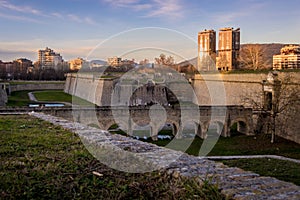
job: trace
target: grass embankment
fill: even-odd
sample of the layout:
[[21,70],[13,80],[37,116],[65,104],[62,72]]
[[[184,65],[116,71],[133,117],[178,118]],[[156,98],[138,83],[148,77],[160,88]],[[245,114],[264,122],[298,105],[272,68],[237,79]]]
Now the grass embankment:
[[[243,135],[239,135],[229,138],[223,138],[221,137],[208,155],[211,156],[218,156],[241,155],[279,155],[288,157],[293,158],[300,159],[300,145],[276,136],[276,143],[270,143],[270,136],[268,135],[247,136]],[[230,160],[222,161],[223,163],[233,167],[237,167],[241,168],[245,170],[252,171],[259,174],[263,176],[271,176],[279,179],[285,181],[292,182],[296,184],[300,185],[300,165],[296,163],[285,161],[270,159],[238,159],[236,160]],[[199,151],[202,144],[203,140],[198,137],[196,137],[188,148],[185,152],[192,155],[199,155]],[[160,145],[164,145],[168,142],[165,140],[151,142]],[[180,143],[184,143],[184,140],[177,140],[178,145],[180,148]]]
[[47,91],[37,91],[33,92],[33,93],[38,101],[57,102],[65,102],[72,103],[72,96],[66,93],[63,92],[65,91],[57,90],[49,90]]
[[[28,116],[0,116],[0,185],[0,199],[154,199],[158,198],[163,199],[223,199],[216,187],[204,184],[201,188],[193,178],[175,178],[163,172],[156,172],[140,174],[133,174],[117,171],[107,167],[92,157],[82,144],[79,138],[74,134],[44,121]],[[104,175],[101,177],[93,175],[93,171]]]
[[37,103],[29,100],[28,94],[29,92],[33,92],[33,93],[38,101],[45,102],[64,102],[71,103],[76,105],[85,106],[95,106],[95,105],[85,100],[75,96],[73,96],[63,92],[62,90],[46,90],[42,91],[21,91],[12,92],[10,96],[8,97],[8,101],[7,106],[28,106],[28,104],[33,103]]
[[[209,152],[208,156],[219,156],[242,155],[279,155],[297,159],[300,159],[300,145],[294,142],[277,137],[275,143],[270,143],[271,137],[270,135],[260,135],[252,136],[240,135],[236,135],[238,136],[228,137],[229,138],[220,137],[217,142],[213,147],[213,149]],[[199,152],[204,140],[198,137],[193,138],[186,138],[180,139],[164,140],[152,141],[151,139],[143,140],[144,141],[156,144],[160,146],[167,146],[172,141],[172,147],[175,147],[176,150],[184,151],[191,155],[199,156]],[[186,149],[184,145],[184,144],[190,143],[192,144]]]
[[12,92],[10,96],[8,97],[8,101],[6,105],[7,106],[28,106],[28,104],[33,103],[35,102],[30,101],[29,96],[28,98],[28,93],[31,91],[15,91],[17,92]]
[[[229,138],[220,137],[216,144],[208,155],[211,156],[219,156],[242,155],[279,155],[297,159],[300,159],[300,145],[276,136],[276,143],[270,143],[270,135],[259,135],[253,136],[237,135]],[[237,159],[235,160],[224,160],[223,163],[235,167],[239,167],[245,170],[252,171],[264,176],[272,176],[281,180],[291,182],[300,185],[300,165],[292,162],[270,159]],[[202,139],[198,137],[194,139],[173,139],[172,142],[172,149],[183,151],[191,155],[199,156],[199,151],[203,143]],[[171,141],[169,140],[164,140],[152,141],[151,139],[143,140],[144,141],[156,144],[160,146],[167,146]],[[118,133],[123,135],[127,133],[119,131]],[[187,148],[186,143],[192,143]],[[167,130],[160,134],[166,134]]]
[[222,162],[227,165],[229,166],[242,168],[242,169],[254,172],[265,176],[270,176],[282,180],[295,183],[295,184],[300,185],[300,168],[299,164],[293,162],[285,161],[274,159],[266,159],[262,158],[256,159],[249,159],[227,160],[223,160]]

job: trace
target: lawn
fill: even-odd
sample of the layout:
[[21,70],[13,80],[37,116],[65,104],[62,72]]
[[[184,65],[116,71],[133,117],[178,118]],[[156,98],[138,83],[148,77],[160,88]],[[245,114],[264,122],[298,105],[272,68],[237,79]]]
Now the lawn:
[[[300,159],[300,145],[294,142],[278,137],[277,136],[274,144],[270,143],[270,135],[261,134],[261,135],[252,136],[240,135],[235,136],[226,138],[220,137],[215,145],[208,155],[211,156],[218,156],[241,155],[279,155],[297,159]],[[180,150],[192,155],[198,156],[200,148],[203,143],[203,139],[196,136],[194,139],[190,139],[186,138],[182,139],[173,139],[172,142],[174,144],[176,150]],[[147,139],[146,142],[150,142],[156,144],[160,146],[166,146],[171,140],[164,140],[152,141],[151,139]],[[185,144],[190,141],[191,145],[187,149],[183,149],[183,144]]]
[[292,162],[273,159],[265,159],[261,158],[257,159],[256,158],[254,159],[249,159],[227,160],[223,160],[222,162],[227,165],[229,166],[242,168],[242,169],[255,172],[255,173],[262,174],[265,176],[271,176],[281,180],[286,180],[284,181],[292,182],[298,185],[300,185],[300,168],[299,164]]
[[[219,156],[242,155],[279,155],[297,159],[300,159],[300,145],[276,136],[276,143],[270,143],[270,135],[262,135],[264,134],[254,136],[238,135],[228,138],[220,137],[216,144],[208,155],[211,156]],[[263,176],[272,176],[281,180],[291,182],[300,185],[300,165],[292,162],[270,159],[237,159],[235,160],[224,160],[223,163],[233,167],[239,167],[243,169],[255,172]],[[172,149],[183,151],[191,155],[198,156],[203,140],[196,136],[194,139],[190,139],[186,138],[182,139],[172,139]],[[162,146],[168,147],[170,140],[163,140],[153,141],[150,139],[144,140],[142,141],[153,143]],[[191,146],[186,147],[187,142],[191,142]]]
[[[0,177],[1,181],[0,186],[0,199],[154,199],[158,198],[163,199],[223,199],[216,187],[206,184],[199,186],[198,182],[192,178],[176,178],[169,175],[163,171],[157,172],[138,174],[133,174],[117,171],[107,167],[92,157],[84,147],[81,142],[78,136],[62,128],[41,120],[25,115],[11,115],[7,116],[0,116]],[[101,176],[94,175],[93,171],[103,175]]]
[[31,102],[28,96],[28,92],[31,92],[29,91],[15,91],[17,92],[12,92],[10,96],[8,97],[8,101],[6,105],[7,106],[29,106],[27,105],[34,102]]
[[56,102],[67,102],[72,103],[72,96],[68,94],[61,90],[49,90],[45,91],[37,91],[33,92],[33,93],[38,101],[44,101],[51,102],[49,101]]
[[29,100],[28,94],[29,92],[33,92],[37,100],[43,102],[64,102],[71,103],[75,105],[86,106],[90,106],[94,107],[95,105],[85,100],[75,96],[73,96],[63,92],[62,90],[45,90],[43,91],[22,91],[12,92],[10,96],[8,97],[8,101],[7,106],[28,106],[28,104],[32,103],[36,103]]

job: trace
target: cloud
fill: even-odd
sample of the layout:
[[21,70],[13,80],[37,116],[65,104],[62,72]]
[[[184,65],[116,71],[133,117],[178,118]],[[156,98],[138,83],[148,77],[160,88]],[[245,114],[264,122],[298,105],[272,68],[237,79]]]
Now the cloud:
[[0,13],[0,17],[3,18],[9,19],[11,20],[22,21],[37,23],[41,24],[44,22],[35,19],[29,18],[24,16],[12,15]]
[[42,15],[42,12],[39,10],[33,8],[29,6],[19,6],[12,4],[9,2],[4,0],[0,0],[0,7],[14,11],[19,12],[32,14],[37,15]]
[[[0,8],[7,10],[8,10],[19,13],[27,14],[45,17],[45,18],[54,17],[60,19],[66,19],[63,14],[62,14],[58,12],[54,12],[50,14],[43,14],[44,12],[35,8],[33,8],[29,6],[23,6],[15,5],[5,0],[0,0]],[[0,13],[0,17],[8,19],[20,21],[24,21],[36,23],[42,23],[42,21],[37,20],[27,16],[21,16],[14,14],[6,14]],[[85,23],[91,25],[95,25],[97,24],[94,20],[89,17],[84,17],[73,14],[68,14],[67,17],[68,20],[79,23]]]
[[140,0],[103,0],[104,2],[109,4],[114,7],[125,8],[130,9],[134,11],[143,11],[145,14],[141,17],[162,17],[175,18],[182,17],[183,15],[183,8],[181,4],[181,0],[164,0],[166,1],[160,0],[152,0],[148,2],[150,3],[145,3]]
[[[96,25],[97,23],[92,19],[88,17],[83,17],[83,18],[74,14],[68,14],[67,16],[69,20],[79,23],[86,23],[92,25]],[[55,14],[57,15],[55,16],[61,18],[60,15]]]
[[155,9],[152,9],[146,16],[146,17],[150,17],[165,16],[173,18],[174,17],[182,17],[183,15],[183,9],[179,1],[180,0],[167,0],[163,1],[159,0],[155,0],[153,1],[156,6],[155,5]]

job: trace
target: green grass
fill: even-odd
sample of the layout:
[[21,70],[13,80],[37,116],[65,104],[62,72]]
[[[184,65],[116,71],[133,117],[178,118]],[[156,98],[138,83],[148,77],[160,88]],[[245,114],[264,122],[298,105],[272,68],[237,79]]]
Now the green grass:
[[28,94],[29,92],[33,92],[38,101],[45,102],[64,102],[71,103],[75,105],[77,105],[91,107],[95,106],[94,104],[78,97],[70,95],[66,93],[65,93],[61,90],[51,90],[37,91],[33,91],[25,90],[27,91],[22,91],[12,92],[10,96],[8,97],[8,101],[7,106],[28,106],[28,104],[33,103],[37,103],[29,100]]
[[72,96],[66,93],[63,92],[65,91],[57,90],[49,90],[45,91],[39,91],[33,92],[33,93],[38,101],[42,101],[63,102],[67,102],[72,103]]
[[[29,116],[22,116],[10,115],[8,116],[0,116],[0,195],[0,199],[153,199],[157,198],[162,199],[223,199],[215,186],[210,186],[206,180],[204,185],[200,186],[196,179],[190,178],[176,178],[162,171],[139,174],[133,174],[117,171],[107,167],[92,157],[82,144],[78,136],[62,128]],[[95,171],[104,175],[101,177],[93,175],[94,170]]]
[[[300,159],[300,145],[294,142],[281,138],[277,136],[274,144],[270,143],[270,135],[261,135],[251,136],[241,135],[237,135],[229,138],[220,137],[217,142],[213,147],[213,149],[207,154],[210,156],[219,156],[242,155],[279,155],[297,159]],[[199,151],[203,143],[203,139],[196,136],[195,138],[172,139],[173,146],[175,150],[183,151],[191,155],[199,156]],[[151,139],[143,140],[144,141],[156,144],[160,146],[165,146],[169,144],[171,140],[164,140],[152,141]],[[187,148],[185,145],[188,142],[192,144]]]
[[28,96],[28,92],[31,92],[29,91],[15,91],[17,92],[12,92],[10,96],[8,97],[8,101],[6,105],[9,106],[29,106],[27,105],[34,102],[31,102]]
[[270,176],[282,180],[295,183],[295,184],[300,185],[300,166],[299,164],[287,161],[278,160],[272,159],[266,159],[261,158],[257,159],[249,159],[227,160],[223,160],[222,162],[228,166],[237,167],[241,168],[245,170],[250,171],[266,176]]

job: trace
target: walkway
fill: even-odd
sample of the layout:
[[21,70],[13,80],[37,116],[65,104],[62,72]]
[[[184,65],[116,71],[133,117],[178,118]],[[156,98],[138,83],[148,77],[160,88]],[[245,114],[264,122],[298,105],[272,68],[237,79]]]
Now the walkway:
[[[297,186],[292,183],[285,182],[271,177],[264,177],[252,172],[242,170],[238,168],[229,167],[223,164],[212,161],[205,158],[194,157],[180,152],[168,149],[120,135],[113,135],[107,132],[81,124],[68,121],[64,119],[55,117],[41,113],[28,113],[31,115],[41,119],[45,120],[69,130],[79,135],[84,143],[88,143],[90,149],[96,150],[97,156],[103,156],[102,162],[109,162],[109,164],[118,167],[129,167],[134,170],[138,170],[143,167],[152,166],[162,166],[171,158],[178,158],[164,168],[166,171],[176,177],[181,176],[194,177],[198,177],[199,181],[207,180],[217,185],[221,192],[228,197],[238,199],[300,199],[300,186]],[[147,154],[147,163],[143,166],[135,164],[140,161],[135,157],[131,158],[125,155],[124,152],[137,153],[143,155]]]
[[[37,100],[33,92],[29,92],[28,95],[28,96],[30,100],[30,101],[39,102],[41,102]],[[56,103],[62,103],[68,106],[72,106],[72,103],[66,102],[55,102]],[[49,103],[53,103],[53,102],[49,102]]]
[[30,92],[29,91],[28,96],[30,100],[31,101],[38,102],[38,101],[33,93],[34,92]]

